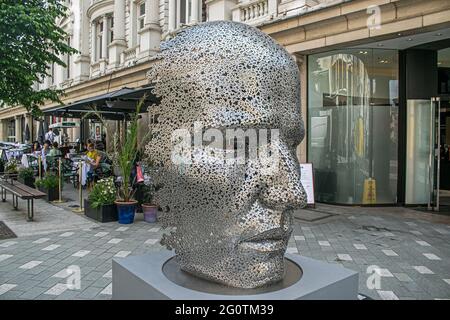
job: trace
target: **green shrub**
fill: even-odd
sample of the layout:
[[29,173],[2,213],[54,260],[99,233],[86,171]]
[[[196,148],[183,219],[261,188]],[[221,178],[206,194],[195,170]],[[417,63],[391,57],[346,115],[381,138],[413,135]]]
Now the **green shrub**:
[[18,162],[14,159],[10,159],[5,165],[5,172],[11,174],[16,174],[18,171],[18,166],[19,168]]
[[50,173],[47,173],[43,178],[39,179],[36,180],[35,185],[35,186],[39,188],[40,187],[46,190],[54,189],[58,188],[59,184],[58,183],[58,176],[54,174]]
[[92,208],[98,208],[104,205],[109,205],[113,204],[116,199],[117,190],[114,184],[113,177],[102,179],[97,182],[92,189],[89,195],[88,199]]
[[143,184],[139,186],[139,187],[142,193],[142,204],[151,205],[155,205],[155,203],[153,203],[154,194],[162,187],[158,185],[156,185],[156,186],[152,184]]
[[31,168],[20,168],[18,173],[18,177],[23,180],[25,180],[32,179],[34,176],[34,170]]

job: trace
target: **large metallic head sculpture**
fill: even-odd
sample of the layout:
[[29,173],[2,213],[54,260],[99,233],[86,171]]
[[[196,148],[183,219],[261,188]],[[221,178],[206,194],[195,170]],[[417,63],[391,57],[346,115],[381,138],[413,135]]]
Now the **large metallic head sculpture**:
[[154,164],[153,181],[161,186],[154,199],[163,210],[161,220],[164,227],[174,227],[172,232],[163,237],[162,243],[175,251],[182,269],[200,277],[235,287],[253,288],[281,280],[284,273],[284,255],[292,229],[292,210],[305,205],[306,196],[300,181],[299,165],[296,155],[296,148],[305,135],[300,110],[299,74],[297,66],[286,50],[257,29],[240,23],[219,21],[200,24],[183,30],[172,39],[162,44],[158,60],[149,72],[149,81],[155,83],[154,93],[161,98],[161,104],[150,109],[152,139],[146,147],[146,157]]

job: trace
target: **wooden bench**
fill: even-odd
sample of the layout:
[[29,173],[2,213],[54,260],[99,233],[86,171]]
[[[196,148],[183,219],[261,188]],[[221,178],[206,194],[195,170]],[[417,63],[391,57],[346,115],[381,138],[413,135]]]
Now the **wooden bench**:
[[27,201],[28,216],[27,221],[33,221],[34,215],[34,199],[44,198],[46,194],[36,189],[32,188],[12,179],[10,181],[6,180],[0,180],[0,186],[2,199],[2,203],[6,201],[6,193],[7,191],[11,193],[13,197],[13,205],[15,210],[18,210],[18,198],[20,198]]

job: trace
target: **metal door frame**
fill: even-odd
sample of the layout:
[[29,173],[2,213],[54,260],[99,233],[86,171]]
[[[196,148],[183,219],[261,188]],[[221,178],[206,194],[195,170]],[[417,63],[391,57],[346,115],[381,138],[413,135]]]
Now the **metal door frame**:
[[429,168],[429,178],[430,194],[428,204],[428,210],[439,211],[440,202],[440,146],[441,142],[440,121],[440,111],[441,101],[440,97],[431,97],[431,112],[435,114],[431,118],[430,143]]

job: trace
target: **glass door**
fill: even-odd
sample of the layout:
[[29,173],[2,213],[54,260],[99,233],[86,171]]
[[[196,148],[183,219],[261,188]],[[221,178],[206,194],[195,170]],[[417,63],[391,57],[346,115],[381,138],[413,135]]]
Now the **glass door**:
[[432,150],[430,150],[430,171],[432,167],[432,171],[430,173],[430,187],[431,185],[430,199],[428,205],[428,210],[439,211],[440,199],[440,160],[441,156],[440,154],[441,138],[440,115],[440,97],[435,97],[431,99],[432,108],[434,112],[434,121],[432,135],[433,135],[430,139],[430,143],[432,143]]
[[406,173],[406,179],[405,202],[408,205],[427,205],[429,210],[439,210],[439,202],[440,136],[440,102],[439,98],[433,98],[430,100],[408,100],[407,105],[407,118]]

